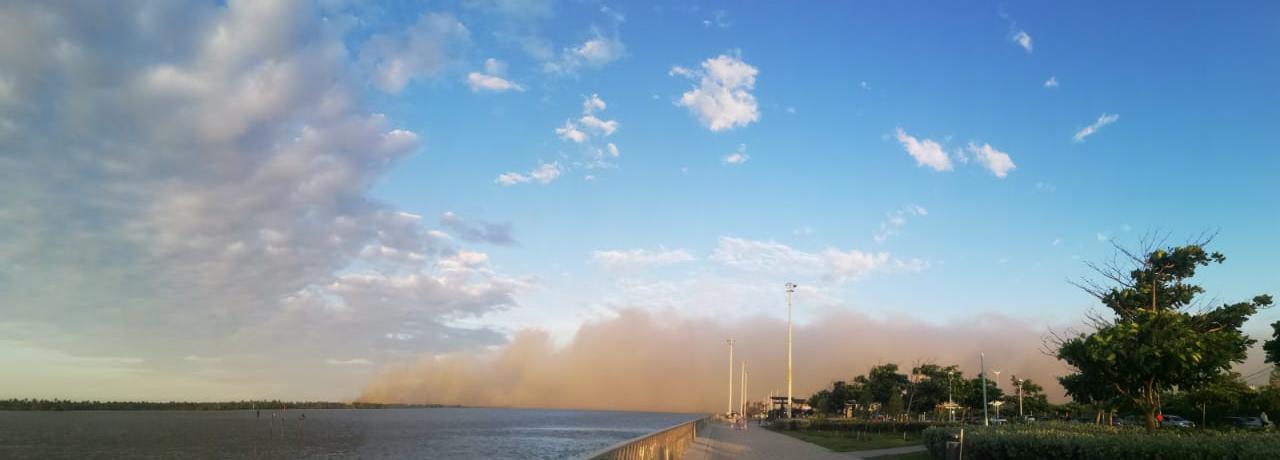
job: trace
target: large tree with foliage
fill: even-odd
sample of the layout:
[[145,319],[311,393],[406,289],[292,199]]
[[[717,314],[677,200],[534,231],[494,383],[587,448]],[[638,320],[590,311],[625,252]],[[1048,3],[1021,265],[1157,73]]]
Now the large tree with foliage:
[[1272,338],[1264,343],[1263,348],[1265,352],[1265,356],[1266,362],[1275,365],[1280,366],[1280,320],[1270,325],[1273,329]]
[[959,401],[964,393],[966,380],[956,365],[942,366],[935,364],[923,364],[912,369],[912,377],[908,395],[909,411],[918,412],[927,412],[934,411],[939,405],[948,401],[949,393],[954,393],[955,400]]
[[1050,407],[1042,386],[1034,382],[1030,379],[1019,379],[1017,375],[1010,376],[1010,384],[1014,390],[1005,396],[1006,409],[1008,414],[1017,414],[1019,401],[1018,390],[1021,387],[1021,403],[1025,413],[1030,415],[1041,414],[1048,411]]
[[1236,363],[1242,362],[1250,345],[1255,342],[1240,331],[1244,322],[1260,308],[1271,304],[1270,296],[1260,295],[1249,301],[1210,307],[1193,303],[1196,296],[1204,292],[1203,288],[1189,282],[1198,268],[1226,261],[1222,253],[1205,251],[1207,239],[1183,246],[1160,249],[1158,244],[1145,244],[1139,253],[1117,247],[1118,252],[1133,265],[1127,269],[1116,262],[1103,266],[1091,265],[1108,283],[1084,282],[1078,285],[1099,299],[1111,312],[1110,317],[1096,315],[1091,317],[1095,331],[1061,339],[1056,355],[1076,371],[1060,379],[1068,394],[1078,400],[1093,400],[1113,394],[1126,399],[1145,412],[1147,429],[1154,429],[1156,412],[1161,403],[1161,395],[1174,388],[1192,391],[1212,381]]

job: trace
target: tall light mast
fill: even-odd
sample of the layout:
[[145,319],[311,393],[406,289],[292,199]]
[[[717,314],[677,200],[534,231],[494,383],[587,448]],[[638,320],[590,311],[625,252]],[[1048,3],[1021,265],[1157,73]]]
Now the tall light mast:
[[731,338],[727,340],[729,350],[728,385],[729,392],[728,393],[727,416],[732,414],[733,410],[732,395],[733,397],[733,365],[733,353],[734,339]]
[[788,311],[787,348],[787,408],[786,415],[788,419],[792,417],[793,396],[792,389],[793,384],[792,371],[792,296],[797,286],[795,283],[789,282],[785,284],[787,296]]

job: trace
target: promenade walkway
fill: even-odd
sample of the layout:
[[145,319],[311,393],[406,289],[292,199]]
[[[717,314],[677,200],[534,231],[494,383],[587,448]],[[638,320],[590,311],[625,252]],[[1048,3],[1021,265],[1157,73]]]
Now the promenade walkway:
[[851,460],[874,456],[915,452],[924,450],[923,446],[919,446],[856,452],[837,452],[753,425],[746,431],[733,430],[729,425],[717,422],[710,422],[706,427],[686,454],[684,460],[765,460],[782,459],[805,460]]

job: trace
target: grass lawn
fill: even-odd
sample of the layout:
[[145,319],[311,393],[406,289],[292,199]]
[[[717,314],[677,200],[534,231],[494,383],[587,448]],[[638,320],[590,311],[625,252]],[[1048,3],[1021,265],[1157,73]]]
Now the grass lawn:
[[925,451],[917,452],[910,453],[872,457],[868,457],[869,459],[878,460],[931,460],[929,452]]
[[[811,430],[776,430],[780,433],[839,452],[879,449],[908,446],[922,445],[923,442],[918,435],[907,434],[905,441],[902,433],[890,434],[869,433],[860,435],[856,432],[847,432]],[[899,457],[878,457],[886,459]],[[909,459],[914,457],[900,457]]]

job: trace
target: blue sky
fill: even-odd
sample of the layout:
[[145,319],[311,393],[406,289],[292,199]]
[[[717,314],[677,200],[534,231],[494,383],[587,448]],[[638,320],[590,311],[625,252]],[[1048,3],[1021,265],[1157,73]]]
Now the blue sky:
[[[916,7],[900,4],[868,3],[817,8],[734,8],[730,6],[613,8],[627,17],[616,29],[627,50],[618,60],[566,79],[514,65],[528,57],[499,43],[480,55],[510,61],[513,80],[529,80],[525,93],[473,94],[457,81],[429,81],[387,112],[426,133],[425,149],[387,176],[374,193],[402,208],[426,215],[452,212],[514,224],[521,246],[491,250],[496,265],[517,272],[563,271],[565,281],[603,282],[588,253],[600,249],[683,248],[705,260],[722,235],[775,242],[815,253],[827,247],[880,251],[930,261],[930,268],[910,275],[873,277],[842,288],[848,301],[945,317],[983,309],[1070,319],[1091,301],[1064,281],[1087,273],[1082,261],[1109,257],[1111,246],[1098,235],[1131,245],[1146,231],[1169,232],[1175,242],[1204,231],[1221,230],[1216,246],[1230,257],[1228,265],[1205,272],[1206,285],[1223,298],[1238,297],[1276,285],[1265,238],[1280,227],[1267,176],[1276,169],[1275,140],[1263,134],[1277,117],[1274,60],[1264,59],[1278,44],[1258,6],[1108,5],[1075,6],[950,3]],[[754,90],[760,119],[745,126],[711,132],[675,102],[691,83],[668,74],[672,66],[690,66],[719,55],[734,56],[759,70]],[[567,171],[553,183],[498,187],[490,179],[498,173],[578,155],[573,145],[558,140],[553,130],[591,94],[599,94],[622,127],[610,138],[623,152],[612,170]],[[972,162],[941,172],[917,165],[893,136],[896,129],[940,142],[949,155],[975,141],[1008,153],[1017,167],[1002,179]],[[611,21],[591,6],[562,5],[555,29],[584,30]],[[872,238],[887,216],[910,204],[927,208],[881,245]],[[1073,134],[1106,113],[1120,117],[1080,143]],[[750,161],[736,166],[721,161],[744,144]],[[1021,31],[1033,39],[1030,51],[1012,40]],[[592,299],[556,294],[559,300],[590,305]],[[725,27],[703,25],[719,11]]]
[[[0,322],[0,362],[32,369],[0,390],[20,395],[134,397],[141,394],[336,398],[353,394],[380,365],[500,346],[522,328],[544,329],[562,345],[583,325],[631,309],[721,321],[784,316],[782,284],[799,282],[797,316],[803,324],[832,311],[908,317],[945,327],[984,314],[1014,318],[1032,329],[1075,323],[1096,302],[1066,281],[1090,274],[1084,262],[1108,259],[1112,240],[1131,247],[1146,233],[1168,234],[1171,244],[1216,230],[1214,245],[1228,260],[1199,277],[1211,297],[1228,302],[1277,291],[1278,157],[1280,10],[1269,2],[848,2],[788,3],[469,0],[458,2],[219,2],[180,8],[142,1],[94,12],[23,2],[0,8],[0,99],[0,217],[25,224],[1,231],[0,295],[10,319]],[[96,394],[79,389],[96,372],[120,376]],[[1248,327],[1257,334],[1280,314],[1265,310]],[[281,341],[293,344],[267,355],[256,351]]]

